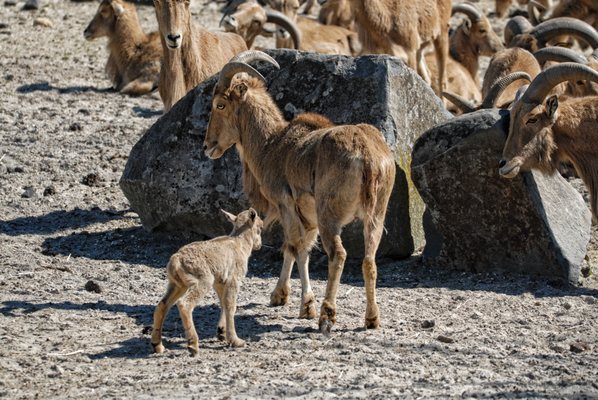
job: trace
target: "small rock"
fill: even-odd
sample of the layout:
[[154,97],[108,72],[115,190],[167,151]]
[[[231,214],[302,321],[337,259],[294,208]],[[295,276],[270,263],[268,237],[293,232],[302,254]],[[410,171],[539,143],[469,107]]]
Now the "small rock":
[[77,122],[75,122],[69,126],[69,130],[72,131],[81,131],[83,128],[81,124]]
[[550,346],[551,347],[549,348],[555,352],[559,353],[563,353],[567,350],[564,347],[558,344],[554,344]]
[[22,173],[24,172],[24,168],[20,166],[11,166],[7,167],[7,172],[12,173]]
[[85,290],[92,292],[98,293],[98,294],[102,292],[102,289],[99,284],[93,281],[94,280],[89,280],[85,285]]
[[31,186],[26,186],[28,187],[24,187],[24,191],[21,196],[23,198],[31,198],[35,197],[35,189]]
[[49,186],[45,188],[43,194],[44,197],[49,196],[56,194],[56,190],[54,186]]
[[[14,80],[14,75],[12,74],[8,74],[3,78],[7,81],[11,81]],[[9,26],[6,24],[0,24],[0,29],[6,28]],[[1,26],[4,25],[4,27]]]
[[444,335],[439,335],[437,338],[437,340],[443,343],[454,343],[455,341],[455,339]]
[[40,8],[39,0],[27,0],[25,4],[22,9],[25,10],[36,10]]
[[9,6],[15,6],[17,4],[16,0],[6,0],[4,3],[4,5],[8,7]]
[[6,29],[10,26],[7,23],[1,22],[0,23],[0,29]]
[[571,303],[567,302],[563,304],[563,306],[566,310],[570,310],[572,307]]
[[583,301],[588,304],[596,304],[598,301],[595,297],[589,296],[585,295],[587,296],[582,296]]
[[581,353],[589,350],[590,348],[588,344],[587,343],[578,341],[571,344],[570,345],[570,351],[574,352],[575,353]]
[[145,326],[144,328],[143,326],[142,333],[143,335],[147,335],[151,334],[153,329],[152,326]]
[[424,329],[430,329],[434,327],[435,325],[435,321],[433,320],[424,320],[423,322],[422,320],[421,327]]
[[586,263],[581,269],[581,273],[584,278],[587,278],[591,276],[592,274],[592,268],[590,264],[588,263]]
[[33,22],[33,26],[38,26],[47,28],[51,28],[53,27],[53,23],[49,18],[41,17],[37,17],[39,18],[35,18]]
[[84,177],[81,182],[83,184],[91,187],[96,186],[97,186],[100,180],[97,174],[93,173],[90,173]]

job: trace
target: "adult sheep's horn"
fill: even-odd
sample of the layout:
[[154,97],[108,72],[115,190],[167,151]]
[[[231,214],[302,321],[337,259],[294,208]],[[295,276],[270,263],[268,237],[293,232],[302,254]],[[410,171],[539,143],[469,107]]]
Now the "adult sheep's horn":
[[570,35],[584,40],[593,48],[598,48],[598,32],[590,25],[585,22],[575,18],[567,17],[560,17],[558,18],[550,19],[539,24],[530,31],[530,34],[537,38],[540,42],[545,43],[556,36],[565,35]]
[[547,8],[542,4],[535,0],[530,0],[527,5],[528,17],[533,25],[537,25],[542,22],[542,16],[547,12]]
[[598,82],[598,72],[585,65],[574,63],[562,63],[550,67],[538,74],[524,94],[521,99],[522,103],[541,104],[552,89],[557,85],[563,82],[568,81],[589,80],[594,82]]
[[532,31],[533,27],[529,20],[520,15],[514,17],[510,19],[505,26],[504,31],[504,35],[505,43],[508,45],[512,40],[515,36]]
[[562,47],[548,47],[540,49],[533,54],[540,64],[542,64],[548,61],[565,62],[573,62],[582,64],[586,64],[587,60],[583,55],[571,49]]
[[236,10],[240,4],[244,3],[248,0],[231,0],[222,10],[223,14],[219,23],[219,26],[222,26],[222,24],[225,18],[229,15],[236,11]]
[[480,21],[482,15],[480,11],[472,4],[468,3],[464,3],[462,4],[456,5],[452,7],[451,15],[458,13],[462,13],[466,15],[470,20],[473,23]]
[[450,92],[443,91],[441,95],[452,103],[457,107],[464,113],[469,113],[477,110],[477,107],[470,101],[460,96]]
[[279,64],[269,55],[260,51],[253,50],[249,50],[240,53],[231,59],[222,69],[220,73],[218,82],[216,86],[219,88],[228,88],[233,77],[236,73],[244,72],[265,82],[265,78],[255,69],[248,64],[249,62],[258,61],[264,61],[273,65],[278,69],[280,68]]
[[488,93],[483,100],[481,108],[491,108],[495,106],[497,101],[505,90],[514,82],[521,79],[524,79],[531,82],[531,78],[528,73],[519,71],[521,72],[515,72],[501,78],[494,82],[490,89]]
[[298,50],[301,43],[301,34],[298,28],[294,22],[288,17],[284,14],[280,12],[272,10],[267,10],[266,12],[267,22],[273,23],[280,26],[287,31],[290,35],[293,41],[295,49]]

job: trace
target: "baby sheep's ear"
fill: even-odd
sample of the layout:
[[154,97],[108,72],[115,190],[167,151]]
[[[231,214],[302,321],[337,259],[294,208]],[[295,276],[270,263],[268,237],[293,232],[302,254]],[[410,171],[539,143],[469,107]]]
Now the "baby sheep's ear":
[[111,2],[112,7],[116,16],[118,16],[122,15],[125,11],[124,7],[120,4],[116,2]]
[[234,223],[236,220],[237,218],[238,217],[222,209],[220,210],[231,223]]
[[254,221],[255,221],[256,217],[257,217],[257,213],[255,209],[251,208],[250,208],[249,212],[250,211],[249,215],[251,220]]

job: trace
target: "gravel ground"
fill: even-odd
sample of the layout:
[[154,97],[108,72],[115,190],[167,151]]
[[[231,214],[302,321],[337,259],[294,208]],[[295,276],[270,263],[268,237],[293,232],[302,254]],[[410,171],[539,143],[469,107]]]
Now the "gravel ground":
[[[102,71],[106,58],[105,41],[85,42],[82,32],[98,4],[45,0],[39,12],[21,11],[22,1],[10,6],[10,0],[0,5],[0,344],[0,397],[9,399],[52,398],[274,398],[496,397],[517,398],[598,398],[597,370],[598,358],[598,280],[592,275],[577,288],[563,286],[560,282],[513,276],[439,271],[422,267],[418,257],[379,266],[379,295],[383,327],[376,331],[362,330],[365,301],[359,265],[347,265],[338,295],[338,324],[329,338],[316,332],[317,321],[299,320],[299,280],[294,273],[290,305],[277,308],[268,307],[269,294],[276,282],[281,255],[270,249],[255,253],[240,294],[236,332],[249,343],[244,349],[229,349],[216,339],[217,308],[213,294],[202,302],[194,314],[201,342],[199,358],[189,358],[177,311],[171,312],[165,326],[166,354],[152,355],[149,337],[153,311],[165,288],[164,264],[178,247],[194,238],[173,234],[144,232],[117,184],[131,147],[161,113],[162,105],[157,94],[133,99],[111,91]],[[321,301],[325,290],[325,260],[316,255],[312,275],[315,295]],[[217,7],[194,4],[195,18],[213,28],[218,24]],[[157,28],[152,7],[140,7],[141,22],[148,30]],[[598,265],[598,232],[594,229],[588,255],[590,264]],[[34,18],[48,18],[52,27],[34,26]]]

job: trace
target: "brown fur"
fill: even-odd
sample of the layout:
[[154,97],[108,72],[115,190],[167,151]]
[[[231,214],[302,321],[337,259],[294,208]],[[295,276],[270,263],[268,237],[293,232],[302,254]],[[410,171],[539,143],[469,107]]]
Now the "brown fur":
[[303,114],[290,123],[286,122],[261,81],[242,73],[235,76],[229,87],[215,91],[212,111],[204,144],[205,152],[212,158],[218,158],[234,144],[259,185],[261,192],[270,204],[270,213],[266,219],[277,218],[281,222],[285,238],[283,267],[279,281],[271,297],[272,305],[286,304],[290,290],[289,281],[292,264],[297,260],[302,283],[302,301],[300,317],[315,318],[315,300],[309,281],[307,269],[309,254],[319,232],[323,247],[329,258],[329,276],[327,289],[320,316],[320,329],[328,332],[336,320],[336,295],[346,255],[340,236],[343,227],[356,218],[364,220],[365,255],[363,266],[367,300],[366,327],[375,329],[379,324],[379,311],[375,298],[376,265],[375,255],[382,233],[385,213],[394,181],[395,165],[392,154],[376,128],[366,124],[335,126],[324,117],[313,114]]
[[193,310],[199,300],[213,287],[217,294],[222,308],[218,324],[218,338],[227,341],[231,346],[240,347],[246,343],[237,336],[234,323],[234,316],[236,309],[236,302],[241,282],[247,271],[248,260],[252,250],[258,250],[261,246],[261,238],[262,222],[255,210],[251,209],[242,212],[237,216],[224,212],[227,217],[233,224],[231,235],[218,237],[208,241],[196,242],[184,246],[171,257],[166,269],[168,280],[168,287],[165,295],[156,307],[151,342],[155,352],[160,353],[165,351],[161,338],[162,326],[167,313],[172,305],[177,304],[188,342],[188,349],[193,357],[198,353],[198,337],[194,327],[192,316]]
[[84,32],[86,39],[91,40],[104,36],[108,36],[108,45],[109,57],[105,68],[106,72],[113,84],[114,89],[123,93],[131,95],[140,95],[148,93],[156,89],[158,85],[160,66],[160,60],[162,53],[158,32],[145,34],[141,28],[134,5],[120,0],[102,0],[94,17],[90,22]]
[[407,54],[407,65],[418,72],[426,81],[431,82],[425,63],[423,50],[427,44],[434,43],[439,73],[433,85],[434,89],[438,95],[444,90],[445,84],[446,66],[449,52],[448,33],[448,23],[451,12],[451,0],[380,0],[376,1],[364,0],[350,0],[356,20],[356,24],[362,46],[362,54],[389,54],[396,55],[394,45],[402,46]]
[[[552,96],[543,104],[531,104],[520,101],[515,102],[511,110],[509,135],[503,151],[503,158],[505,165],[505,170],[512,171],[507,177],[515,176],[521,170],[538,169],[551,174],[560,162],[568,162],[572,163],[576,171],[588,188],[594,222],[598,222],[598,96],[593,96],[578,98],[561,98],[558,103],[558,107],[554,115],[549,112],[549,102],[555,100],[557,96]],[[535,118],[537,122],[531,122],[530,118]]]
[[[535,57],[529,52],[523,49],[517,48],[510,48],[498,52],[491,60],[484,77],[482,89],[482,98],[486,97],[492,86],[497,80],[514,72],[527,72],[530,76],[532,80],[542,71]],[[497,108],[507,108],[510,103],[514,100],[516,93],[522,86],[528,84],[528,81],[521,79],[513,83],[504,91],[496,102]]]
[[[501,18],[505,17],[510,6],[513,0],[496,0],[495,2],[496,12],[497,16]],[[548,8],[550,4],[550,0],[538,0],[539,2]],[[528,3],[528,0],[517,0],[520,6]],[[576,1],[578,0],[573,0]]]
[[[245,43],[241,37],[232,33],[210,32],[196,25],[192,22],[189,6],[189,0],[154,0],[164,55],[160,76],[159,91],[166,111],[170,110],[175,103],[189,91],[209,77],[219,71],[233,56],[246,49]],[[178,48],[170,48],[168,35],[183,35]]]

